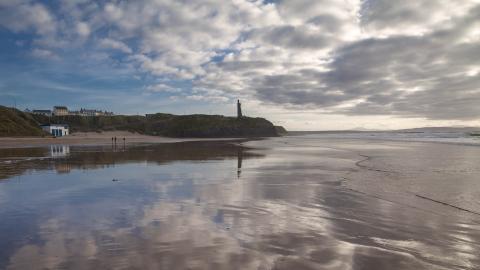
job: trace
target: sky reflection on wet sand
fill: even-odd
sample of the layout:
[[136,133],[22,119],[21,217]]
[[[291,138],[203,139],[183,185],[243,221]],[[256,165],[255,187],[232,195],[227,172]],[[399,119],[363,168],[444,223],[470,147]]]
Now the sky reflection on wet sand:
[[[480,217],[420,200],[413,201],[410,190],[403,192],[393,191],[390,182],[412,181],[405,177],[366,169],[354,165],[368,152],[385,159],[369,161],[366,166],[398,170],[396,157],[424,150],[432,151],[430,144],[386,143],[369,146],[363,142],[351,143],[312,141],[286,137],[266,141],[238,142],[249,148],[224,142],[184,143],[153,146],[138,146],[125,149],[66,147],[53,150],[49,148],[0,150],[0,220],[0,268],[13,269],[307,269],[471,269],[480,267]],[[466,155],[464,162],[457,160],[459,169],[462,164],[471,169],[472,155]],[[400,168],[405,172],[416,172],[408,162]],[[415,173],[427,179],[428,172]],[[425,158],[424,163],[430,164],[436,160]],[[473,147],[469,153],[480,151]],[[379,181],[387,183],[383,188]]]

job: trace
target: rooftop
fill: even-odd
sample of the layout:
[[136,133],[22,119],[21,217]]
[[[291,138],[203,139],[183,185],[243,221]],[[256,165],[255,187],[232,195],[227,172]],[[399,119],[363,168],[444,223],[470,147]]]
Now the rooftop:
[[34,109],[33,112],[51,112],[51,110],[38,109]]
[[64,127],[68,128],[69,125],[67,124],[44,124],[39,126],[44,127],[51,126],[56,127]]

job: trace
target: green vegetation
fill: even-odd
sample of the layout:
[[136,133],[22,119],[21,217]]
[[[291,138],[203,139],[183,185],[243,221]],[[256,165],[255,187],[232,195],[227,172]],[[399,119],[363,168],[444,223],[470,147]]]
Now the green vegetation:
[[217,115],[192,115],[178,116],[162,114],[156,114],[147,116],[149,132],[154,135],[161,135],[175,137],[241,137],[264,136],[277,136],[276,130],[272,123],[262,118],[256,118],[244,117],[240,118],[228,117]]
[[18,110],[11,108],[0,106],[0,136],[3,137],[11,136],[9,137],[24,136],[41,136],[45,134],[40,127],[37,121],[33,118],[31,114],[22,112]]
[[42,115],[38,115],[32,115],[37,122],[43,124],[68,124],[70,128],[70,132],[95,132],[119,130],[134,132],[145,134],[146,128],[146,120],[144,116],[126,116],[122,115],[110,116],[91,116],[87,117],[81,116],[55,116],[49,117]]
[[239,119],[234,117],[228,117],[217,115],[183,115],[181,116],[169,114],[158,113],[145,116],[124,116],[126,115],[85,117],[79,116],[63,116],[49,117],[38,115],[34,115],[35,119],[40,123],[70,124],[71,132],[94,132],[120,130],[140,133],[140,134],[175,137],[197,137],[201,138],[214,137],[255,137],[278,136],[279,134],[275,126],[270,122],[262,118],[257,118],[243,117]]

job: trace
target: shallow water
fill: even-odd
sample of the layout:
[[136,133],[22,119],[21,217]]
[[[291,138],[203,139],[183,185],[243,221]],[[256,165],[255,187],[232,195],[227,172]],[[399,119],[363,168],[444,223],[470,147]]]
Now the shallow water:
[[[480,267],[480,220],[478,200],[478,180],[480,147],[421,143],[338,140],[320,138],[285,137],[267,140],[247,142],[206,142],[124,147],[79,147],[57,146],[45,148],[0,149],[0,269],[475,269]],[[417,194],[449,205],[421,198]]]
[[[336,132],[334,131],[330,132],[326,131],[308,135],[302,135],[302,138],[327,139],[341,139],[339,138],[354,140],[362,139],[364,140],[397,141],[420,142],[431,142],[468,145],[480,146],[480,137],[477,135],[473,135],[469,132],[463,131],[445,131],[441,132],[437,131],[427,131],[420,132],[396,132],[392,131],[378,132],[351,132],[347,131],[343,132]],[[476,131],[471,133],[476,134]]]

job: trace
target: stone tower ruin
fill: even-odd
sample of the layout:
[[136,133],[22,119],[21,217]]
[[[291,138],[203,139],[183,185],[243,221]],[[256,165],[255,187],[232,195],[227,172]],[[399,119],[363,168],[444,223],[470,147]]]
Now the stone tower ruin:
[[241,118],[243,115],[242,116],[241,104],[239,100],[237,100],[237,118]]

